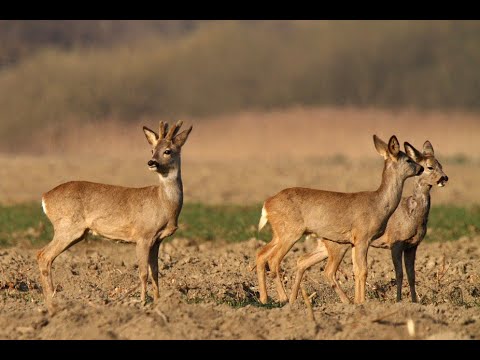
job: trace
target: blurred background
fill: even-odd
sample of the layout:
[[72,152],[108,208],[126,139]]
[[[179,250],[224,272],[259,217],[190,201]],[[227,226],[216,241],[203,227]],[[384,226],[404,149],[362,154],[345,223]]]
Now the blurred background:
[[186,201],[213,203],[260,203],[267,197],[288,186],[306,186],[341,191],[374,190],[379,184],[383,162],[374,149],[371,135],[376,134],[386,141],[393,134],[421,149],[423,141],[430,140],[451,181],[433,202],[471,204],[479,201],[480,99],[480,21],[166,21],[80,20],[32,21],[0,20],[0,204],[39,200],[42,193],[67,180],[79,179],[131,186],[155,184],[157,180],[145,167],[151,153],[140,126],[157,129],[159,120],[175,121],[180,118],[194,129],[183,151],[183,171]]

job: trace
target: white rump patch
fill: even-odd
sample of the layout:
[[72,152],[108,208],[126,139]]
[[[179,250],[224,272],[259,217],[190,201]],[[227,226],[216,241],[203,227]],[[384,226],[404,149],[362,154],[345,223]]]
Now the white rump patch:
[[267,214],[267,212],[264,205],[262,208],[261,216],[258,227],[258,231],[260,231],[265,225],[268,221]]
[[48,215],[47,212],[44,198],[42,196],[42,204],[43,212],[46,214],[44,215]]

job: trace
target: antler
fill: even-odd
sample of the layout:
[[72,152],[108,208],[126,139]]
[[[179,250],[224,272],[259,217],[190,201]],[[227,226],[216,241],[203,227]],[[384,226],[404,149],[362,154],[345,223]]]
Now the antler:
[[165,138],[167,140],[172,140],[172,139],[178,132],[183,123],[182,119],[181,121],[180,119],[175,125],[170,128]]
[[168,127],[168,123],[164,123],[164,121],[160,121],[159,126],[159,138],[160,140],[164,138],[166,138],[165,137],[167,133]]

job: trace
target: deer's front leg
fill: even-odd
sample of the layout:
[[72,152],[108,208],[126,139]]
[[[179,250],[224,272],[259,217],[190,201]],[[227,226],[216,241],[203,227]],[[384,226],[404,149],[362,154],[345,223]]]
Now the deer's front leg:
[[352,259],[354,267],[355,281],[355,304],[362,304],[365,300],[365,292],[366,280],[368,272],[367,263],[368,241],[358,241],[352,249]]
[[158,272],[158,256],[159,248],[161,241],[157,241],[152,247],[150,250],[149,257],[149,265],[153,282],[153,290],[154,302],[156,302],[159,298]]
[[410,288],[412,302],[417,302],[417,297],[415,287],[415,261],[418,244],[414,246],[406,249],[405,248],[405,253],[404,258],[407,275],[408,280]]
[[395,270],[397,291],[396,299],[397,303],[401,301],[402,295],[403,273],[402,260],[404,249],[404,242],[395,242],[391,249],[391,255]]
[[136,246],[136,252],[138,264],[140,283],[141,281],[141,301],[143,305],[145,305],[147,290],[148,271],[149,265],[150,244],[145,241],[139,241]]

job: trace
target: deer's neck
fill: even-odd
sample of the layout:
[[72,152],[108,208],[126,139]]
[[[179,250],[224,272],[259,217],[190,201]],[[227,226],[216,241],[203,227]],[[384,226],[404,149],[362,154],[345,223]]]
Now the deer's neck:
[[429,212],[430,206],[430,191],[432,186],[423,182],[420,176],[415,178],[413,196],[417,203],[417,212],[423,216]]
[[172,168],[167,171],[159,173],[159,178],[160,182],[159,191],[163,197],[165,199],[173,204],[178,204],[181,206],[183,202],[183,186],[181,176],[180,164],[179,164]]
[[380,186],[376,192],[378,197],[378,204],[381,209],[386,212],[386,215],[390,216],[394,212],[401,200],[404,183],[405,179],[400,178],[393,170],[385,165],[382,175],[382,181]]

